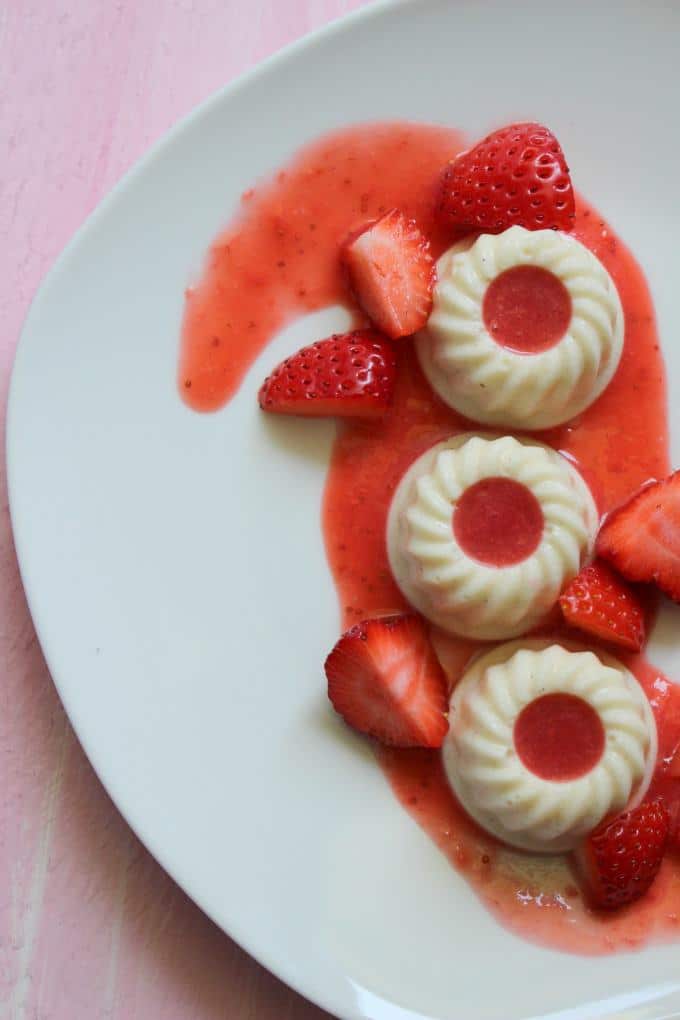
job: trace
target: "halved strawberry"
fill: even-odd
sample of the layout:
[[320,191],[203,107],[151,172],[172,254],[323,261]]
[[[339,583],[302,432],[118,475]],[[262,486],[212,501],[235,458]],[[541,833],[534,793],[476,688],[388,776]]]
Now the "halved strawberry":
[[612,820],[604,822],[594,830],[577,854],[577,860],[590,897],[595,905],[607,909],[614,909],[632,902],[647,892],[658,873],[668,843],[669,831],[669,813],[662,800],[645,801],[635,810],[621,814]]
[[415,615],[404,614],[366,620],[354,626],[342,636],[326,660],[325,669],[328,682],[328,696],[335,709],[350,726],[389,745],[404,747],[440,747],[448,730],[447,710],[448,706],[446,678],[431,645],[425,623]]
[[623,576],[632,581],[653,582],[673,600],[680,602],[680,470],[664,480],[646,485],[621,506],[608,515],[599,533],[596,546],[598,555],[612,563]]
[[615,574],[605,563],[597,562],[583,568],[567,587],[559,599],[560,606],[566,620],[572,625],[603,640],[611,642],[633,651],[640,651],[645,638],[645,626],[643,609],[637,597],[624,581]]
[[649,796],[662,801],[668,811],[669,819],[669,846],[676,850],[680,850],[680,777],[676,774],[667,773],[656,777],[650,789]]
[[664,775],[675,780],[680,780],[680,746],[677,746],[674,754],[673,754],[667,762],[665,762]]
[[670,775],[680,779],[680,687],[671,680],[665,677],[656,670],[642,672],[639,679],[649,701],[655,719],[657,734],[657,748],[655,776]]
[[473,231],[500,232],[515,224],[532,230],[548,228],[571,230],[575,214],[575,201],[569,170],[557,138],[545,127],[536,123],[516,123],[493,132],[471,149],[459,155],[444,170],[441,187],[439,209],[441,217],[453,227]]
[[431,311],[435,269],[429,243],[415,223],[394,208],[353,234],[345,243],[341,256],[348,273],[351,287],[360,306],[376,327],[393,339],[412,334],[424,326]]
[[388,341],[374,330],[359,330],[345,334],[337,334],[302,349],[281,363],[266,379],[259,391],[259,404],[262,409],[271,413],[320,417],[329,416],[376,418],[383,415],[390,405],[396,379],[395,355]]
[[[680,849],[680,700],[676,697],[677,688],[668,681],[661,681],[667,686],[664,701],[660,706],[652,704],[657,724],[658,742],[657,765],[648,795],[649,799],[660,798],[669,812],[669,843],[676,851]],[[655,685],[655,691],[660,687],[658,679]]]

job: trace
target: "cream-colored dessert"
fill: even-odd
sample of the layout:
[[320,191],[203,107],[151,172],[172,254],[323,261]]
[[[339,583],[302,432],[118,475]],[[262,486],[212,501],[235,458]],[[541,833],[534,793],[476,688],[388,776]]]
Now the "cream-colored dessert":
[[510,845],[540,853],[554,853],[572,850],[605,816],[639,804],[648,787],[656,758],[657,744],[656,726],[647,698],[632,674],[618,661],[586,651],[572,651],[548,642],[535,641],[504,644],[474,661],[452,693],[449,728],[443,752],[446,774],[462,806],[483,828]]
[[468,418],[484,424],[527,430],[545,429],[576,417],[602,393],[615,373],[623,350],[624,320],[620,299],[613,281],[599,259],[571,235],[551,230],[530,231],[515,225],[499,235],[482,235],[470,246],[464,243],[447,251],[438,262],[433,309],[426,328],[417,339],[418,356],[426,377],[443,400]]
[[434,445],[412,465],[402,478],[393,498],[388,518],[387,541],[391,571],[405,596],[423,615],[448,632],[482,640],[498,640],[518,636],[535,626],[554,605],[564,587],[577,573],[590,552],[599,520],[589,489],[580,474],[566,459],[547,446],[525,439],[464,434]]

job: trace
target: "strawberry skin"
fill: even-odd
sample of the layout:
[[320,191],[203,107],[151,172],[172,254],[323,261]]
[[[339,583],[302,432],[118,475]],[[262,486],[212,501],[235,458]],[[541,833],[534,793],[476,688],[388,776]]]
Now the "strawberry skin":
[[643,802],[638,808],[603,823],[592,832],[579,854],[579,863],[594,905],[606,909],[615,909],[632,902],[646,893],[657,875],[667,846],[669,834],[669,815],[666,806],[659,800]]
[[349,278],[350,285],[359,305],[375,326],[392,339],[413,334],[425,325],[432,307],[432,296],[435,280],[435,266],[429,243],[415,223],[394,208],[353,234],[344,244],[341,257]]
[[441,184],[439,210],[441,218],[452,227],[471,231],[500,232],[516,224],[531,230],[548,228],[570,230],[575,218],[575,199],[568,167],[557,139],[546,127],[536,123],[518,123],[497,130],[449,163],[444,171]]
[[565,590],[559,600],[563,615],[569,624],[601,639],[633,651],[640,651],[645,639],[645,626],[643,609],[634,593],[605,563],[597,562],[582,569]]
[[655,779],[652,787],[653,795],[664,803],[669,815],[669,838],[668,847],[676,851],[680,849],[680,777],[669,772]]
[[376,418],[384,415],[391,403],[396,377],[395,353],[386,339],[374,330],[358,330],[345,334],[337,334],[302,349],[281,363],[267,378],[260,389],[258,398],[261,409],[270,413],[316,417],[330,416]]
[[350,726],[388,745],[402,747],[440,747],[448,730],[448,698],[446,677],[431,645],[425,623],[415,615],[406,614],[369,619],[354,626],[342,636],[326,660],[325,669],[328,682],[328,696],[335,709]]
[[632,581],[655,583],[663,592],[676,602],[680,602],[680,470],[664,480],[646,485],[621,506],[607,516],[598,536],[596,549],[599,556],[608,561],[625,577]]

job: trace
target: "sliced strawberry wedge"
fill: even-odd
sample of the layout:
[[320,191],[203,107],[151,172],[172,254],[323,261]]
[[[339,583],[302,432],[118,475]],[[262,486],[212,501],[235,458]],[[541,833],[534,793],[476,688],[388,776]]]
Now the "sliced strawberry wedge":
[[446,678],[430,643],[426,627],[418,617],[407,614],[366,620],[354,626],[342,636],[326,660],[325,669],[328,682],[328,696],[335,709],[351,727],[375,738],[385,744],[402,747],[440,747],[448,730]]
[[663,481],[651,483],[639,490],[631,499],[608,515],[598,535],[597,554],[611,563],[623,576],[632,581],[653,582],[674,601],[680,602],[680,470]]
[[376,327],[393,339],[413,334],[424,326],[431,311],[435,269],[429,243],[415,223],[394,209],[351,236],[344,245],[341,256],[347,270],[351,287],[360,306]]
[[441,218],[453,228],[471,231],[501,232],[513,225],[520,225],[531,230],[550,228],[568,230],[574,225],[575,199],[568,168],[561,147],[551,131],[538,123],[517,123],[493,132],[471,149],[459,155],[444,170],[441,186],[439,209]]
[[597,637],[633,651],[640,651],[645,638],[645,628],[643,608],[635,594],[623,580],[606,564],[598,562],[583,568],[564,591],[559,600],[563,615],[571,625]]
[[667,846],[669,834],[669,812],[661,800],[645,801],[633,811],[622,814],[595,829],[577,855],[577,861],[589,895],[594,905],[606,909],[616,909],[636,900],[648,891],[658,872]]
[[329,416],[374,418],[382,416],[390,405],[396,379],[395,355],[388,341],[374,330],[359,330],[345,334],[338,334],[304,348],[281,363],[264,382],[259,392],[260,407],[270,413],[319,417]]

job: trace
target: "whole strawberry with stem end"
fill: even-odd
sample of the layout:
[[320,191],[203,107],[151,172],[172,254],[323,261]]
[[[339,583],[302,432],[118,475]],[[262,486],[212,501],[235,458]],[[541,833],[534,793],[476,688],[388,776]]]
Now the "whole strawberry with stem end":
[[637,597],[629,587],[612,569],[602,562],[597,562],[583,568],[562,593],[559,602],[563,615],[569,624],[587,633],[632,651],[640,651],[645,639],[645,626],[643,609]]
[[448,689],[445,675],[431,644],[426,626],[419,617],[408,613],[365,620],[349,629],[339,640],[325,662],[329,698],[335,709],[351,727],[390,746],[440,748],[448,729]]
[[277,414],[323,417],[328,416],[373,418],[383,416],[391,404],[396,378],[396,365],[394,352],[388,341],[375,330],[359,330],[344,334],[337,334],[302,349],[278,365],[261,386],[258,397],[261,410]]
[[667,846],[669,833],[669,813],[660,799],[644,802],[637,808],[604,822],[593,831],[577,854],[577,862],[586,885],[587,892],[594,905],[604,909],[616,909],[637,900],[647,892],[657,875]]
[[429,243],[414,221],[407,218],[398,209],[392,209],[380,218],[371,222],[352,234],[342,247],[341,258],[349,278],[350,286],[361,308],[376,327],[393,339],[413,334],[426,325],[432,306],[432,296],[436,275],[434,262]]
[[664,480],[647,484],[622,505],[607,516],[599,532],[596,545],[598,555],[609,562],[628,580],[639,582],[653,582],[663,592],[676,602],[680,602],[680,470]]
[[573,225],[575,214],[575,199],[568,166],[558,141],[549,129],[537,123],[516,123],[493,132],[471,149],[459,155],[445,167],[442,177],[438,210],[441,218],[454,229],[498,233],[516,224],[532,230],[551,228],[569,231]]

